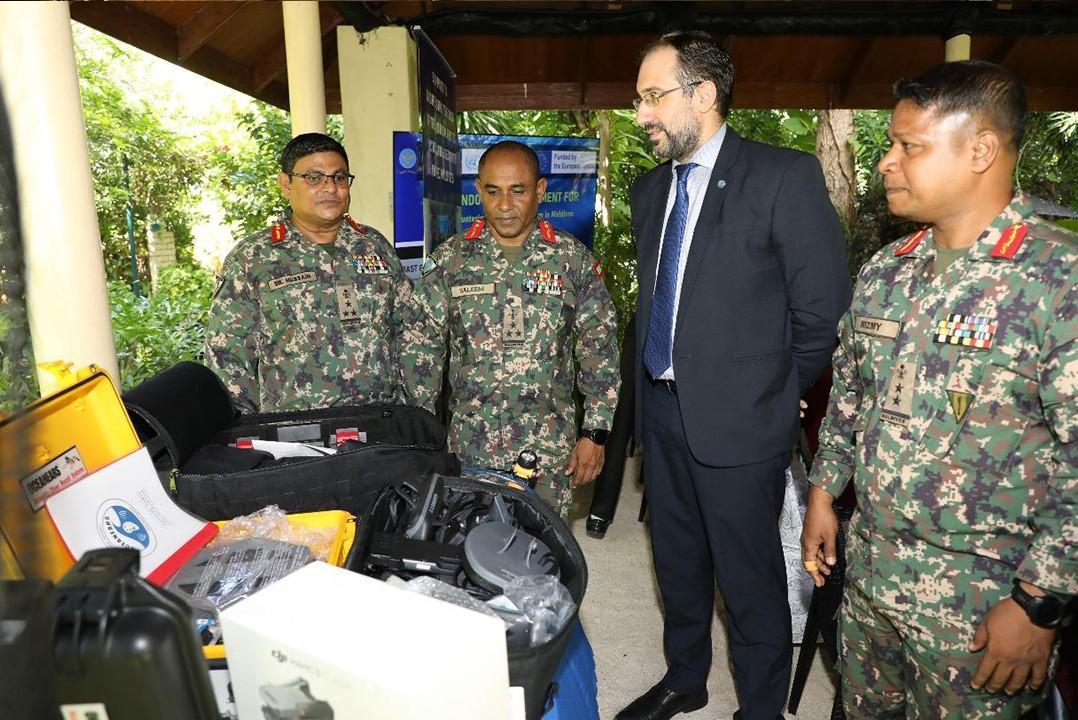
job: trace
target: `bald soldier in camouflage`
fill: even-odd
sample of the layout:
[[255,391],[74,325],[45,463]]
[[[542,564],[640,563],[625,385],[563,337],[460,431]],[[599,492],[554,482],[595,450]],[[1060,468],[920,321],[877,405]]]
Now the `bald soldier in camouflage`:
[[[520,450],[531,449],[539,455],[537,493],[565,518],[572,502],[572,487],[594,480],[603,465],[605,435],[611,424],[620,381],[615,312],[597,262],[578,240],[537,219],[537,209],[546,187],[534,151],[521,143],[505,142],[490,147],[480,160],[477,184],[486,217],[438,247],[425,262],[415,288],[416,320],[406,324],[403,358],[409,390],[416,403],[432,410],[436,407],[444,364],[449,361],[450,444],[465,465],[510,468]],[[573,398],[573,358],[580,364],[574,380],[584,396],[583,428],[578,439]]]
[[206,361],[227,387],[242,413],[302,410],[349,404],[390,403],[400,400],[399,341],[402,312],[410,302],[411,286],[390,243],[377,230],[361,225],[347,215],[352,181],[344,148],[330,136],[310,132],[296,137],[283,148],[278,183],[291,208],[291,216],[238,242],[222,264],[220,281],[210,309],[206,341]]
[[915,80],[896,83],[897,104],[890,127],[891,148],[879,163],[891,212],[928,226],[884,248],[860,270],[851,310],[841,321],[829,410],[822,429],[802,541],[804,563],[818,585],[834,563],[836,522],[830,504],[852,477],[859,504],[848,535],[846,586],[841,621],[843,701],[848,718],[950,718],[966,720],[1016,718],[1042,700],[1053,662],[1053,648],[1067,602],[1078,592],[1078,364],[1075,274],[1076,236],[1035,216],[1029,196],[1013,191],[1012,179],[1027,107],[1022,87],[1004,68],[984,62],[955,62],[933,68]]

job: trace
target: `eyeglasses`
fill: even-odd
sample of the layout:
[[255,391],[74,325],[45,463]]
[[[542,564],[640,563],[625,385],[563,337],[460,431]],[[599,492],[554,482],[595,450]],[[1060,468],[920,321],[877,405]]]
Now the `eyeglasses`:
[[632,103],[634,110],[638,110],[641,104],[651,107],[657,106],[661,99],[665,96],[676,91],[693,87],[700,84],[705,81],[697,81],[663,91],[655,91],[647,93],[640,97],[633,99]]
[[329,175],[316,171],[304,173],[289,173],[289,177],[302,177],[309,187],[320,187],[327,178],[331,180],[338,188],[350,187],[356,177],[350,174],[340,173]]

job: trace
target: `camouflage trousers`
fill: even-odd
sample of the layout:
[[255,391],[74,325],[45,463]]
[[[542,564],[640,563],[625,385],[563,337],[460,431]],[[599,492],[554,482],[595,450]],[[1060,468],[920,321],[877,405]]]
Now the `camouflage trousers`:
[[571,485],[571,476],[560,475],[562,476],[543,476],[538,479],[535,489],[537,495],[550,507],[558,513],[562,520],[568,522],[570,512],[573,502],[574,489]]
[[917,618],[907,617],[877,607],[858,589],[848,584],[845,589],[840,622],[841,630],[840,668],[844,709],[848,720],[1013,720],[1040,703],[1044,696],[1044,687],[1034,693],[1026,689],[1011,697],[1002,691],[992,693],[985,689],[975,690],[969,686],[983,652],[970,653],[966,648],[975,630],[973,620],[966,621],[956,611],[955,624],[944,627],[933,621],[930,627],[917,623]]

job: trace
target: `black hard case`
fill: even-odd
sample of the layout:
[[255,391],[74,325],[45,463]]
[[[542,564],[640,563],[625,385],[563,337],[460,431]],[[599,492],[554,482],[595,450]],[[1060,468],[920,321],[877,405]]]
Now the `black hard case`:
[[[518,508],[516,516],[523,529],[543,541],[557,558],[561,573],[560,580],[569,592],[577,607],[569,621],[556,636],[540,647],[509,651],[508,660],[510,685],[524,687],[527,720],[538,720],[550,706],[558,687],[551,682],[568,643],[587,589],[588,574],[586,562],[579,544],[561,518],[532,492],[515,488],[503,482],[457,477],[445,477],[446,489],[467,492],[483,492],[502,495]],[[377,528],[384,527],[382,515],[386,512],[385,499],[391,496],[398,483],[387,484],[358,520],[356,537],[345,563],[346,568],[360,572],[370,552],[371,540]]]
[[199,641],[194,632],[189,609],[181,600],[138,576],[139,558],[137,551],[125,549],[89,550],[56,586],[57,604],[53,648],[56,669],[55,686],[57,704],[103,703],[111,720],[219,720],[218,709]]
[[[171,473],[177,503],[207,520],[223,520],[256,511],[272,503],[291,513],[341,509],[360,516],[383,485],[432,473],[457,474],[461,468],[455,456],[448,452],[446,430],[431,413],[416,407],[397,405],[342,406],[316,410],[236,416],[226,389],[207,367],[188,361],[162,372],[122,396],[140,439],[148,446],[160,473]],[[185,466],[198,451],[210,446],[224,447],[242,437],[275,440],[307,439],[324,443],[341,428],[356,428],[367,436],[358,449],[326,457],[295,459],[279,464],[247,470],[198,474],[185,471]]]

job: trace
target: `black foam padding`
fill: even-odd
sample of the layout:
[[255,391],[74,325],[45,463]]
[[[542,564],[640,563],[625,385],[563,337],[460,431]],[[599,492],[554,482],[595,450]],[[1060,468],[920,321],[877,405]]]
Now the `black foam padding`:
[[195,451],[232,423],[235,417],[235,410],[228,392],[213,371],[199,363],[184,361],[152,377],[123,395],[123,400],[141,441],[149,446],[153,443],[163,445],[168,454],[171,467],[181,467]]

